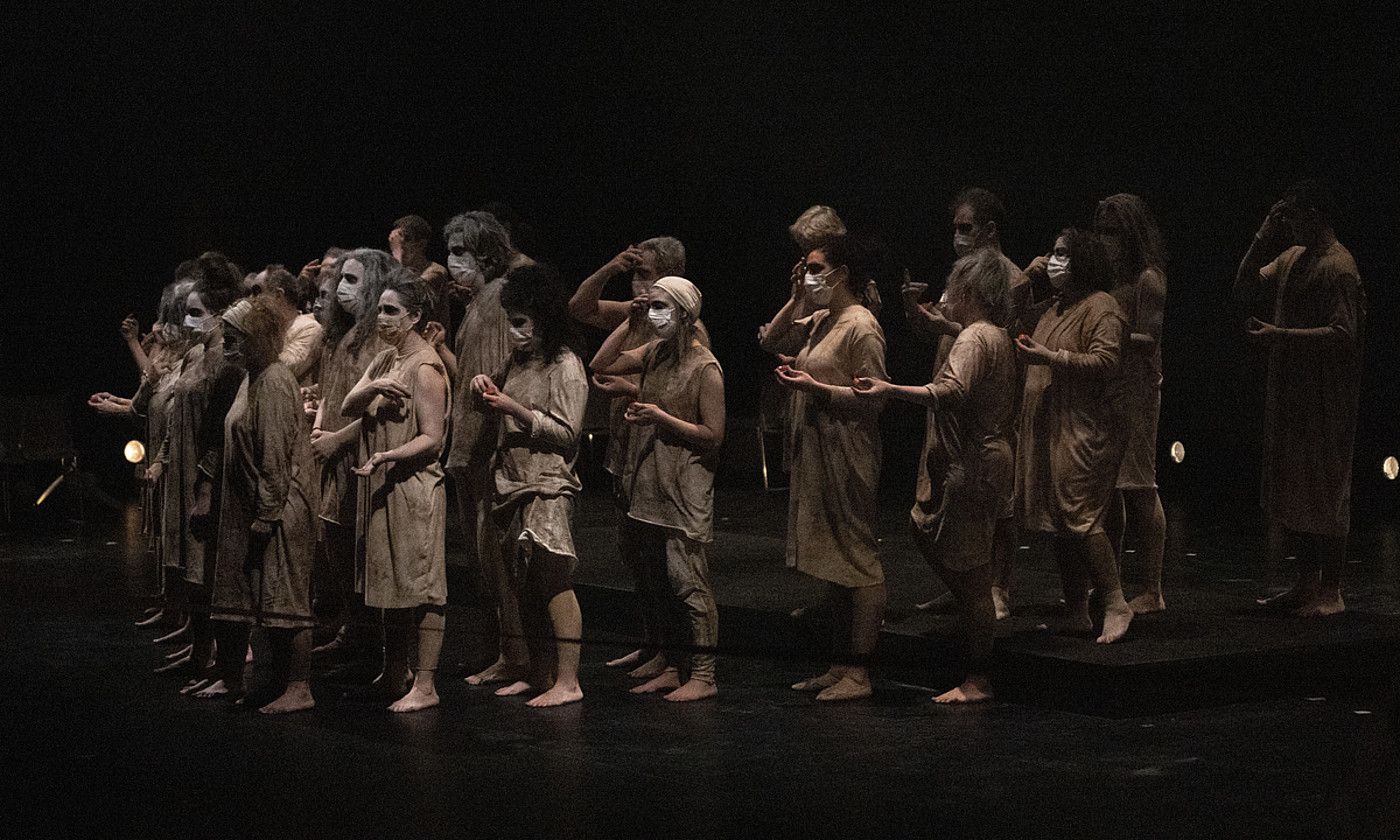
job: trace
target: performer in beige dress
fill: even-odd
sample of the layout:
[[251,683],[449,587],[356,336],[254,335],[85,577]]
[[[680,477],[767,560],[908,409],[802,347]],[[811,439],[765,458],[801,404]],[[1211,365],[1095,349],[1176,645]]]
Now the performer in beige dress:
[[571,331],[563,284],[555,270],[538,264],[514,268],[507,276],[501,301],[507,315],[512,353],[503,368],[494,375],[478,374],[469,385],[488,409],[499,416],[499,437],[493,469],[496,490],[492,513],[502,539],[501,554],[506,563],[510,597],[516,601],[527,631],[533,675],[496,690],[498,697],[519,694],[536,687],[542,691],[528,702],[531,707],[559,706],[583,699],[578,679],[582,617],[572,584],[577,561],[572,534],[573,502],[581,487],[575,468],[589,381],[580,359],[568,345]]
[[1125,534],[1130,528],[1139,538],[1138,556],[1142,558],[1146,589],[1128,603],[1136,615],[1165,610],[1162,576],[1166,531],[1166,520],[1156,483],[1157,430],[1161,404],[1162,366],[1161,342],[1166,291],[1166,255],[1159,229],[1148,206],[1139,196],[1118,193],[1100,201],[1095,214],[1094,231],[1105,241],[1116,274],[1112,293],[1127,322],[1122,352],[1123,388],[1123,415],[1129,427],[1115,495],[1115,509],[1107,525],[1121,564]]
[[[343,415],[359,418],[355,475],[359,477],[355,534],[356,588],[367,607],[384,610],[385,649],[381,686],[401,691],[411,678],[407,692],[388,708],[394,712],[413,712],[439,704],[434,680],[442,644],[447,591],[445,545],[446,490],[440,456],[445,437],[450,391],[445,366],[420,332],[434,303],[429,285],[415,272],[398,266],[391,271],[377,305],[377,333],[387,348],[376,356],[340,406]],[[409,659],[416,627],[416,656]]]
[[[690,281],[670,275],[657,280],[648,293],[647,318],[656,337],[638,348],[623,349],[623,335],[614,331],[592,361],[601,387],[607,392],[630,401],[623,417],[631,426],[620,484],[626,515],[623,546],[631,566],[639,571],[643,598],[658,599],[651,612],[662,617],[677,603],[688,620],[691,652],[683,670],[670,666],[632,691],[638,693],[666,692],[666,700],[684,703],[717,695],[713,649],[718,641],[718,613],[708,574],[706,547],[713,539],[713,486],[719,448],[723,441],[725,412],[722,369],[698,335],[701,294]],[[635,386],[627,377],[638,376]]]
[[[850,700],[871,695],[868,661],[875,648],[887,598],[874,530],[881,457],[878,416],[883,402],[857,397],[851,386],[857,377],[885,379],[885,336],[873,314],[858,301],[870,277],[865,255],[852,248],[848,237],[839,237],[806,255],[804,280],[761,334],[762,347],[769,352],[797,356],[791,364],[780,364],[775,372],[779,382],[796,393],[792,403],[793,440],[787,540],[787,564],[832,585],[837,614],[835,628],[838,651],[849,645],[851,664],[834,664],[826,673],[793,685],[796,690],[819,690],[818,700]],[[807,296],[821,309],[805,319],[793,319]]]
[[956,599],[963,614],[970,652],[966,676],[962,684],[933,698],[938,703],[970,703],[993,698],[988,674],[994,639],[995,610],[992,597],[994,546],[1001,504],[1015,482],[1010,433],[1017,380],[1013,345],[1003,326],[1010,310],[1012,272],[1000,255],[985,247],[959,259],[950,273],[941,314],[962,326],[934,380],[925,386],[901,386],[870,378],[856,379],[856,394],[872,399],[892,397],[928,407],[927,425],[911,518],[916,544]]
[[247,371],[224,422],[218,544],[213,596],[214,618],[219,625],[218,680],[207,692],[241,690],[249,630],[254,625],[265,628],[272,656],[273,682],[285,685],[281,694],[258,709],[265,714],[290,713],[314,706],[309,683],[311,629],[316,623],[311,607],[311,574],[316,534],[312,501],[316,479],[312,473],[297,383],[291,371],[278,360],[286,330],[285,319],[266,294],[236,302],[223,313],[223,354],[227,365]]
[[1365,294],[1354,257],[1338,242],[1332,223],[1337,210],[1329,189],[1318,181],[1303,181],[1292,186],[1270,211],[1238,269],[1234,287],[1235,297],[1255,310],[1247,325],[1249,338],[1268,349],[1268,369],[1264,425],[1261,503],[1269,521],[1271,551],[1275,564],[1295,548],[1299,561],[1294,587],[1261,603],[1291,609],[1304,616],[1333,615],[1345,609],[1340,587],[1350,523],[1350,487],[1365,329]]
[[456,389],[451,415],[451,436],[446,461],[463,522],[468,561],[488,611],[498,619],[499,659],[480,672],[466,678],[467,684],[514,683],[529,678],[529,653],[515,599],[510,599],[504,561],[500,554],[500,538],[490,513],[495,491],[492,467],[498,435],[498,417],[468,386],[477,375],[499,373],[510,354],[509,325],[500,301],[507,271],[534,262],[514,248],[506,228],[491,213],[472,211],[453,217],[444,228],[452,295],[467,306],[451,347],[440,322],[430,325],[424,336],[434,345]]
[[1064,588],[1068,632],[1087,633],[1094,627],[1089,612],[1089,581],[1103,597],[1104,613],[1099,643],[1114,643],[1126,633],[1133,614],[1123,597],[1116,558],[1106,527],[1126,438],[1126,422],[1121,415],[1121,352],[1126,324],[1116,301],[1108,293],[1114,279],[1103,242],[1087,231],[1066,230],[1058,237],[1051,255],[1034,260],[1027,273],[1045,272],[1059,295],[1039,320],[1033,336],[1020,335],[1016,342],[1018,354],[1027,367],[1017,452],[1018,511],[1027,530],[1051,534]]

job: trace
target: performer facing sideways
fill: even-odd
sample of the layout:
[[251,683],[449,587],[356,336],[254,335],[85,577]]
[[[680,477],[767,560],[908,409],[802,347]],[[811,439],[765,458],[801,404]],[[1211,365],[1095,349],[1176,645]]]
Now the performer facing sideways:
[[[384,610],[385,651],[381,685],[386,692],[404,694],[388,708],[393,712],[413,712],[439,704],[434,680],[442,644],[447,588],[445,550],[446,489],[439,457],[444,442],[450,390],[444,365],[420,332],[434,303],[427,281],[408,268],[392,268],[377,303],[376,333],[387,348],[374,357],[357,384],[346,394],[340,411],[359,420],[355,475],[359,477],[355,534],[356,587],[367,607]],[[409,660],[416,627],[416,657]]]
[[928,407],[928,419],[911,517],[916,545],[955,597],[963,614],[970,654],[963,684],[934,698],[939,703],[979,702],[993,698],[988,673],[994,638],[995,611],[992,598],[994,544],[1001,504],[1014,482],[1011,431],[1017,381],[1013,344],[1003,327],[1010,307],[1010,270],[1003,258],[992,249],[980,249],[956,261],[948,281],[942,314],[962,327],[930,385],[904,386],[864,377],[855,380],[856,394],[867,399],[896,398]]
[[[569,313],[581,322],[619,334],[618,352],[636,349],[655,339],[656,333],[647,315],[649,308],[648,291],[661,276],[684,276],[686,255],[683,243],[674,237],[661,236],[647,239],[624,250],[582,282],[569,302]],[[612,397],[609,407],[608,447],[605,457],[605,468],[614,479],[614,497],[618,511],[618,545],[624,564],[639,559],[638,553],[628,549],[627,503],[620,482],[624,472],[630,425],[624,416],[634,394]],[[667,660],[661,649],[661,633],[667,618],[653,611],[664,602],[643,593],[641,618],[646,647],[605,663],[610,667],[628,667],[631,677],[650,680],[665,671]],[[602,300],[601,296],[608,280],[624,274],[630,275],[631,301]],[[697,320],[695,327],[696,336],[703,346],[709,347],[709,338],[703,324]],[[642,593],[643,571],[630,566],[637,592]],[[626,379],[634,386],[639,382],[635,375]]]
[[508,587],[503,596],[515,600],[531,649],[531,675],[495,691],[498,696],[522,694],[534,685],[542,691],[527,704],[533,707],[559,706],[583,699],[578,679],[582,617],[573,588],[573,574],[578,562],[572,535],[573,504],[581,485],[574,468],[588,395],[588,379],[581,360],[568,345],[571,325],[565,306],[565,291],[556,271],[543,265],[527,265],[509,272],[500,299],[507,316],[512,353],[503,368],[493,375],[479,374],[469,384],[474,393],[500,420],[494,467],[495,496],[491,512],[502,538],[501,555],[506,565]]
[[1128,603],[1135,615],[1165,610],[1162,575],[1167,522],[1156,485],[1156,447],[1161,398],[1162,372],[1161,342],[1166,291],[1166,254],[1154,216],[1141,198],[1130,194],[1117,194],[1101,200],[1095,213],[1094,228],[1108,249],[1115,276],[1113,292],[1127,323],[1122,351],[1123,413],[1128,433],[1108,529],[1121,565],[1126,530],[1130,528],[1139,535],[1139,555],[1143,560],[1146,589]]
[[1108,293],[1114,279],[1103,243],[1091,233],[1067,228],[1057,239],[1051,255],[1035,258],[1027,273],[1044,272],[1059,295],[1038,322],[1033,336],[1020,335],[1016,341],[1018,355],[1028,365],[1017,450],[1018,507],[1026,529],[1054,535],[1054,553],[1063,581],[1068,633],[1089,633],[1094,626],[1089,614],[1089,580],[1103,597],[1104,613],[1099,643],[1114,643],[1125,634],[1133,616],[1122,594],[1116,555],[1105,531],[1126,437],[1120,409],[1120,354],[1126,326],[1117,302]]
[[222,314],[224,361],[247,372],[224,422],[222,483],[217,560],[213,598],[215,619],[221,623],[218,663],[223,686],[232,692],[241,686],[249,629],[255,624],[266,629],[273,660],[274,683],[284,682],[283,692],[258,710],[268,715],[306,710],[314,705],[309,683],[311,631],[316,622],[311,605],[311,575],[315,548],[314,486],[297,380],[279,359],[287,323],[265,294],[238,301]]
[[719,637],[717,608],[709,580],[706,547],[713,539],[713,487],[718,451],[724,438],[725,406],[721,366],[699,337],[701,292],[687,279],[671,276],[658,279],[648,292],[647,318],[656,337],[641,346],[625,350],[623,333],[615,330],[592,360],[599,388],[622,399],[630,399],[623,419],[631,426],[620,484],[625,513],[622,544],[630,565],[639,572],[639,592],[651,603],[650,614],[664,617],[677,604],[687,621],[692,652],[681,669],[673,666],[633,689],[634,693],[666,692],[665,699],[675,702],[699,700],[717,695],[714,648]]
[[[883,401],[858,397],[851,386],[857,377],[885,380],[885,339],[878,322],[858,298],[872,276],[864,251],[853,248],[849,237],[837,237],[807,254],[800,283],[794,283],[792,296],[760,334],[764,351],[797,355],[793,361],[776,367],[777,380],[796,394],[791,404],[793,433],[787,545],[787,564],[832,585],[837,614],[834,624],[837,651],[849,650],[851,664],[833,664],[826,673],[794,684],[796,691],[818,691],[818,701],[856,700],[872,693],[867,663],[876,645],[887,596],[874,528],[881,456],[878,417]],[[819,309],[809,317],[793,320],[807,296]]]
[[1269,521],[1269,549],[1276,564],[1293,548],[1299,558],[1296,581],[1290,590],[1260,603],[1295,610],[1302,616],[1338,614],[1345,609],[1340,586],[1350,522],[1351,469],[1357,417],[1365,319],[1365,295],[1352,254],[1338,242],[1333,228],[1336,206],[1329,189],[1315,180],[1294,184],[1272,207],[1238,269],[1234,286],[1235,298],[1254,306],[1263,317],[1250,317],[1246,327],[1250,339],[1268,349],[1261,502]]
[[[1003,203],[994,193],[978,186],[962,189],[949,206],[953,230],[952,247],[958,259],[984,249],[995,253],[1008,271],[1010,281],[1010,303],[1005,321],[998,323],[1014,335],[1032,330],[1040,312],[1034,301],[1032,285],[1026,274],[1002,253],[1000,236],[1004,229],[1006,213]],[[901,290],[905,315],[912,332],[920,339],[937,347],[933,369],[935,376],[947,358],[954,340],[964,326],[948,315],[942,302],[925,302],[929,284],[910,280],[907,276]],[[1005,619],[1011,615],[1011,587],[1014,550],[1019,541],[1019,530],[1014,508],[1014,487],[1008,487],[999,505],[996,535],[992,549],[995,566],[992,587],[992,597],[997,619]],[[950,591],[943,597],[918,605],[919,609],[944,609],[957,603],[956,594]],[[1013,402],[1013,418],[1019,409],[1023,369],[1018,364],[1016,393]],[[1013,419],[1011,440],[1014,452],[1015,424]]]

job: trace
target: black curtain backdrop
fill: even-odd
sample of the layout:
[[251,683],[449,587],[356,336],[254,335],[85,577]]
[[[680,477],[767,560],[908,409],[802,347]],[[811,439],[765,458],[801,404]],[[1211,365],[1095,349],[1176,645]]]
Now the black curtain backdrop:
[[[35,4],[17,11],[6,49],[7,259],[1,261],[10,314],[0,335],[6,396],[57,389],[71,394],[87,463],[116,476],[126,430],[79,409],[91,391],[132,392],[138,379],[116,331],[128,311],[149,326],[159,291],[179,261],[213,247],[249,269],[279,261],[295,269],[330,245],[382,247],[392,219],[414,211],[438,226],[454,213],[492,200],[510,204],[537,232],[527,247],[577,281],[629,243],[664,232],[684,239],[736,416],[754,413],[758,386],[771,367],[753,334],[783,301],[794,253],[785,226],[810,203],[833,204],[852,227],[878,233],[889,243],[893,264],[882,286],[891,373],[902,382],[926,381],[931,353],[911,340],[898,310],[898,269],[938,283],[952,260],[947,202],[962,185],[981,184],[1000,192],[1010,210],[1004,248],[1021,265],[1048,248],[1062,225],[1087,223],[1097,199],[1119,190],[1142,194],[1161,217],[1170,249],[1163,440],[1181,439],[1229,485],[1254,481],[1262,367],[1241,336],[1245,312],[1228,298],[1234,268],[1273,198],[1299,176],[1330,178],[1343,201],[1338,237],[1356,254],[1369,298],[1367,365],[1357,472],[1378,474],[1381,455],[1397,451],[1397,343],[1386,328],[1398,305],[1391,270],[1397,244],[1396,16],[1376,4],[1236,7],[1232,4],[1017,5],[956,3],[910,8],[663,4],[554,10],[532,4],[486,4],[443,12],[386,10],[359,21],[297,9],[258,18],[211,12],[93,9]],[[884,420],[892,443],[886,481],[909,491],[922,414],[896,406]]]

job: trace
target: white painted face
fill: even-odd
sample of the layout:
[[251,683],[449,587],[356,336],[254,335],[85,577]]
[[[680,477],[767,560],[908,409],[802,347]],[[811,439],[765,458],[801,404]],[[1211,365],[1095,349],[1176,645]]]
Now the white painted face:
[[362,284],[364,280],[364,265],[356,259],[348,259],[342,265],[340,278],[336,290],[336,297],[343,308],[357,318],[361,315],[362,307],[360,293]]
[[396,347],[400,345],[404,339],[413,329],[421,318],[421,312],[416,312],[407,308],[399,294],[393,290],[387,288],[381,295],[378,307],[376,326],[379,337],[386,343]]
[[666,340],[675,335],[681,324],[681,313],[667,294],[659,289],[653,288],[648,291],[648,301],[647,318],[660,339]]
[[452,282],[449,286],[449,294],[459,302],[470,300],[485,282],[485,277],[478,264],[474,255],[468,250],[464,235],[460,233],[454,233],[448,240],[448,253],[447,268]]
[[1057,290],[1062,289],[1067,285],[1071,277],[1070,272],[1069,249],[1067,241],[1064,237],[1058,237],[1054,249],[1046,265],[1047,275],[1052,286]]
[[515,311],[507,311],[509,341],[513,349],[519,352],[527,353],[536,349],[539,343],[536,334],[536,326],[531,317],[526,313]]
[[217,315],[211,313],[198,293],[191,291],[187,297],[186,314],[184,325],[189,328],[197,335],[203,335],[212,330]]

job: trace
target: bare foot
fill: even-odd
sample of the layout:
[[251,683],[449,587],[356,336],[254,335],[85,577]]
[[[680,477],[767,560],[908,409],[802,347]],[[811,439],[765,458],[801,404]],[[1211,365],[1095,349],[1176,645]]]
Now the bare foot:
[[191,622],[187,617],[183,624],[170,632],[153,640],[153,644],[160,644],[180,640],[189,630]]
[[528,701],[527,706],[538,708],[552,707],[564,705],[580,701],[583,697],[583,693],[576,681],[572,686],[565,686],[557,682],[549,690]]
[[281,696],[259,709],[259,713],[269,715],[286,714],[313,708],[315,704],[308,685],[304,683],[290,684]]
[[519,681],[525,674],[526,669],[522,666],[514,665],[499,659],[495,663],[481,671],[465,678],[467,684],[477,686],[503,682],[510,683]]
[[868,680],[861,682],[848,674],[843,676],[837,683],[818,693],[816,700],[826,702],[835,702],[856,700],[870,697],[873,692],[872,687]]
[[1255,600],[1258,605],[1272,609],[1283,610],[1295,610],[1317,597],[1317,586],[1306,586],[1299,584],[1283,592]]
[[1340,614],[1345,611],[1345,605],[1340,591],[1334,591],[1328,592],[1324,591],[1319,593],[1299,607],[1295,612],[1299,617],[1320,617]]
[[434,688],[430,689],[424,689],[416,686],[400,699],[388,707],[389,711],[395,713],[405,713],[418,711],[433,707],[439,704],[439,697]]
[[159,623],[164,617],[164,611],[157,609],[154,613],[149,612],[141,619],[134,622],[135,626],[140,627],[150,626]]
[[792,690],[808,692],[820,691],[835,685],[840,679],[844,672],[839,668],[834,666],[826,673],[797,682],[791,685]]
[[672,691],[681,688],[678,671],[672,668],[668,668],[659,675],[650,680],[632,688],[630,692],[634,694],[646,694]]
[[189,654],[183,657],[170,661],[165,664],[155,668],[153,672],[157,674],[170,672],[179,670],[190,665],[191,658]]
[[966,704],[986,702],[993,699],[993,694],[988,680],[984,677],[969,677],[963,684],[944,693],[933,697],[933,702],[941,704]]
[[641,664],[647,658],[645,649],[639,649],[620,657],[606,661],[604,667],[615,668],[632,668]]
[[502,697],[517,696],[531,691],[533,688],[530,683],[524,680],[516,680],[494,691],[495,696]]
[[957,607],[956,599],[951,592],[945,592],[944,594],[926,602],[916,605],[916,610],[938,613],[947,613],[955,611]]
[[184,659],[188,659],[192,653],[193,647],[192,643],[180,649],[179,650],[166,655],[166,660]]
[[193,694],[193,696],[199,699],[211,699],[227,695],[237,690],[241,690],[241,686],[233,686],[220,679]]
[[208,686],[211,681],[207,678],[197,678],[190,681],[183,687],[179,690],[181,695],[187,695],[192,694]]
[[711,698],[718,694],[717,686],[713,683],[697,679],[690,679],[685,684],[665,695],[664,699],[671,702],[688,702]]
[[667,660],[663,653],[658,653],[649,660],[629,672],[630,677],[638,679],[653,679],[667,670]]
[[1163,594],[1158,591],[1147,590],[1127,603],[1132,612],[1138,615],[1165,611],[1166,606]]
[[1005,588],[994,586],[991,589],[991,595],[994,606],[996,621],[1004,620],[1011,616],[1011,603],[1009,593]]
[[[1115,608],[1110,607],[1105,610],[1103,631],[1096,641],[1100,644],[1109,644],[1119,641],[1127,631],[1133,617],[1133,611],[1125,606]],[[1120,598],[1118,603],[1122,603]]]

